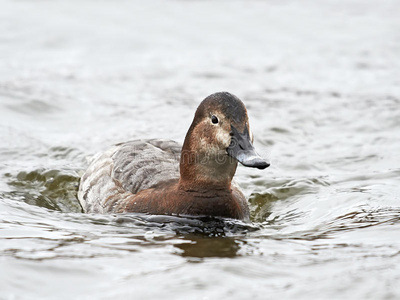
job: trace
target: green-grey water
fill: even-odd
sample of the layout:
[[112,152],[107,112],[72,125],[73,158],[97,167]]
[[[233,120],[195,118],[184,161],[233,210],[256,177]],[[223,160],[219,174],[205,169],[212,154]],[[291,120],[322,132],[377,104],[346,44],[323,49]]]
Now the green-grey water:
[[[0,299],[284,299],[398,299],[400,275],[400,32],[399,3],[395,1],[176,1],[3,1],[0,12]],[[182,142],[199,102],[211,93],[224,90],[236,95],[246,103],[258,153],[271,159],[271,167],[263,171],[239,167],[235,178],[249,199],[252,216],[251,225],[231,220],[153,216],[137,214],[111,215],[83,214],[76,197],[79,180],[92,155],[119,142],[140,138],[167,138]]]

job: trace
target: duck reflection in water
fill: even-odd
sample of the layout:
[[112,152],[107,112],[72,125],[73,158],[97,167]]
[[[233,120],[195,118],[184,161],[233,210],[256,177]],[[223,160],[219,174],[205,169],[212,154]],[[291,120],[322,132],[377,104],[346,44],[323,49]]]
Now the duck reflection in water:
[[219,257],[232,258],[237,256],[240,249],[240,242],[233,238],[227,237],[209,237],[192,234],[184,236],[184,240],[188,240],[191,242],[178,244],[173,245],[180,250],[181,257],[196,258]]

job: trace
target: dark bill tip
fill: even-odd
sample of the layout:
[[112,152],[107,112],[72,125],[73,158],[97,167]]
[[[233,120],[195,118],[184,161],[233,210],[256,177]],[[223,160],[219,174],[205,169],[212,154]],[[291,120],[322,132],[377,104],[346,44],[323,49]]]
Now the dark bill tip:
[[264,169],[270,166],[270,163],[265,160],[258,155],[253,149],[250,150],[240,151],[236,157],[237,160],[243,165],[247,167],[252,167],[260,169]]

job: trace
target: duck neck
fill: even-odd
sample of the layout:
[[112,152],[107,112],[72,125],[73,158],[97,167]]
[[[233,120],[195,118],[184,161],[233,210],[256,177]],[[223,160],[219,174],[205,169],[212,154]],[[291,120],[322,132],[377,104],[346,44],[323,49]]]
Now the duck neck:
[[182,148],[180,163],[180,176],[179,187],[184,190],[201,191],[213,189],[214,190],[225,190],[230,191],[232,179],[235,173],[237,166],[237,161],[226,154],[226,151],[217,151],[214,149],[208,148],[199,140],[192,137],[191,132],[192,128],[190,128]]

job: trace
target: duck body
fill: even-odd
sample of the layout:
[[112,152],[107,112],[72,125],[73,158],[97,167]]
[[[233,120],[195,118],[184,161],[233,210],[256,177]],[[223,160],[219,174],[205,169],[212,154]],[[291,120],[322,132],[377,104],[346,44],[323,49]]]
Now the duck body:
[[96,155],[81,179],[77,197],[86,213],[120,213],[135,212],[153,214],[208,216],[215,216],[245,220],[249,220],[249,211],[246,198],[232,179],[237,167],[238,160],[246,166],[255,167],[262,169],[270,165],[254,151],[248,125],[247,112],[242,102],[230,93],[216,93],[206,98],[197,109],[193,122],[186,136],[183,146],[174,141],[162,139],[135,140],[119,144],[105,152]]

